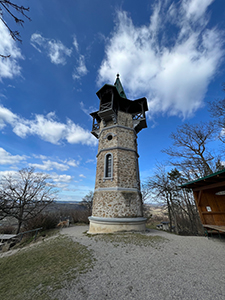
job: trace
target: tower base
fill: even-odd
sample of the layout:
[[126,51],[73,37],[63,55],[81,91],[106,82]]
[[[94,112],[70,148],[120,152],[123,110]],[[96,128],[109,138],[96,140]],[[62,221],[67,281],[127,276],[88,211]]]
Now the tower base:
[[147,220],[147,219],[142,217],[130,218],[110,218],[96,217],[92,216],[88,218],[90,222],[88,234],[109,233],[125,231],[145,231],[146,227],[145,225]]

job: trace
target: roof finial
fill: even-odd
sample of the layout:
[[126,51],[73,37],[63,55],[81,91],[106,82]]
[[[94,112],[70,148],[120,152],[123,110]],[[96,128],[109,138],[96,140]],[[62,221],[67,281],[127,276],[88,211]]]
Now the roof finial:
[[120,75],[118,74],[120,73],[117,73],[117,77],[118,79]]

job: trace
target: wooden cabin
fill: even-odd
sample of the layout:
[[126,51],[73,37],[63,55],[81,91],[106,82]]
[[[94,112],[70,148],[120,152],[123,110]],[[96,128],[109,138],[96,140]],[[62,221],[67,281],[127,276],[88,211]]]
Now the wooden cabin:
[[224,170],[217,172],[203,178],[193,181],[187,183],[181,186],[183,188],[187,188],[192,189],[196,204],[199,212],[200,218],[204,228],[217,230],[219,232],[225,232],[225,168]]

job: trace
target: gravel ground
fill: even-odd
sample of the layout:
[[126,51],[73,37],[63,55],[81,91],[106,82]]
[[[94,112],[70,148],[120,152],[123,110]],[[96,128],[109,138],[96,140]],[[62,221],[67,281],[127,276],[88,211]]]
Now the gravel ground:
[[[214,239],[203,237],[190,237],[178,236],[161,231],[155,230],[151,230],[144,234],[146,242],[146,237],[159,236],[163,239],[156,239],[155,243],[141,242],[137,245],[133,243],[120,242],[115,242],[114,236],[107,235],[106,239],[101,235],[90,237],[83,233],[88,230],[88,226],[77,226],[63,229],[61,233],[69,236],[75,241],[87,246],[93,252],[96,259],[94,268],[85,274],[80,275],[79,279],[73,282],[58,292],[54,296],[61,300],[67,300],[71,299],[82,300],[98,300],[113,299],[118,300],[145,299],[185,299],[220,300],[225,299],[225,240]],[[119,239],[123,239],[122,234]],[[132,233],[124,235],[132,235]]]

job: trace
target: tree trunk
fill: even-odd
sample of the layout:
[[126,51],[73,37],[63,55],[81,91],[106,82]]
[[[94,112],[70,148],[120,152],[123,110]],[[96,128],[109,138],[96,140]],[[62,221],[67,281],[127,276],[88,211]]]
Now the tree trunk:
[[22,224],[22,221],[20,220],[18,220],[18,226],[16,234],[19,234]]

